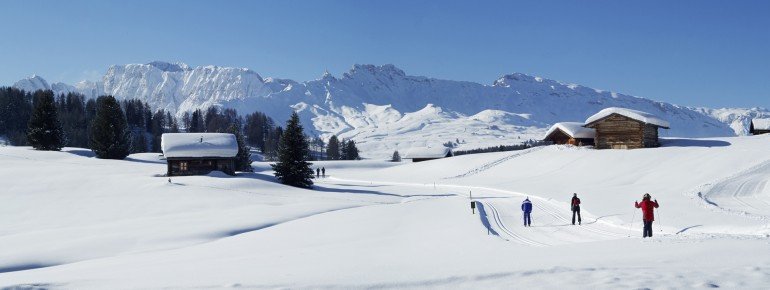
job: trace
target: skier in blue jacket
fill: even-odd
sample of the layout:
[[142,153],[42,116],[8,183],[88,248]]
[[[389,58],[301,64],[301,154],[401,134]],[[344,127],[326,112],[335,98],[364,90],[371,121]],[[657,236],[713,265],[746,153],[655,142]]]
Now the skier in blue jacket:
[[523,202],[521,207],[523,212],[524,222],[524,226],[531,226],[531,219],[530,214],[532,210],[532,204],[528,198],[528,196]]

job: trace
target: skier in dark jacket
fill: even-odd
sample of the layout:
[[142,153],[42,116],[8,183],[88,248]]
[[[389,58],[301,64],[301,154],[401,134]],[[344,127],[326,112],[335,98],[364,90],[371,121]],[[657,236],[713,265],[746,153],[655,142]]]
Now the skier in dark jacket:
[[580,205],[581,201],[580,200],[577,196],[575,192],[574,194],[571,201],[572,219],[572,225],[575,225],[575,216],[577,215],[578,224],[580,225],[582,222],[582,220],[580,212]]
[[531,216],[530,216],[532,209],[532,204],[528,198],[528,196],[523,202],[521,207],[523,212],[524,224],[524,226],[531,226]]
[[643,215],[642,219],[644,224],[643,235],[644,238],[648,237],[652,237],[652,223],[654,220],[654,209],[659,207],[657,200],[652,201],[649,193],[645,193],[641,202],[635,202],[635,208],[641,208]]
[[325,167],[322,167],[321,169],[322,175],[325,179]]
[[320,176],[320,168],[317,168],[316,171],[316,178],[319,178]]

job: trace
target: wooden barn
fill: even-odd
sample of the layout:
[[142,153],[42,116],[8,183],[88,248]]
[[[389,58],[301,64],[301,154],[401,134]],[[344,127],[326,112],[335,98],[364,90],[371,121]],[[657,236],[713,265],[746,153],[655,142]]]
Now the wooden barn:
[[770,119],[752,119],[749,132],[753,135],[757,135],[770,133]]
[[409,150],[403,158],[404,159],[410,159],[414,162],[419,162],[437,159],[451,157],[454,155],[451,149],[446,147],[422,147],[420,148],[413,148]]
[[194,175],[204,175],[214,171],[221,171],[230,175],[235,175],[235,158],[238,152],[238,147],[235,135],[226,133],[164,133],[161,138],[161,146],[164,156],[167,161],[167,176]]
[[611,107],[602,110],[586,120],[584,127],[595,129],[595,148],[600,149],[628,149],[660,147],[658,128],[670,129],[667,121],[648,113],[624,108]]
[[554,144],[566,144],[580,146],[589,146],[594,144],[595,130],[590,128],[583,127],[584,123],[574,122],[561,122],[553,125],[545,134],[543,140],[551,142]]

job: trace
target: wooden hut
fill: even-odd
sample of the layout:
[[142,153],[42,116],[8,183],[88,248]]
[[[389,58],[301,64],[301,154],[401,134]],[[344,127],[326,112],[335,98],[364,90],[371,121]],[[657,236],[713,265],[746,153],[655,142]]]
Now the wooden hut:
[[235,175],[235,158],[238,152],[238,147],[235,135],[226,133],[164,133],[161,138],[161,146],[164,156],[167,161],[167,176],[192,175],[202,175],[207,174],[213,171],[221,171],[230,175]]
[[580,146],[594,145],[595,130],[590,128],[583,127],[584,123],[574,122],[561,122],[553,125],[545,134],[543,140],[551,142],[554,144],[566,144]]
[[414,162],[419,162],[437,159],[451,157],[454,155],[451,149],[446,147],[423,147],[419,148],[413,148],[408,151],[402,159],[410,159]]
[[595,148],[600,149],[628,149],[660,147],[658,128],[670,129],[667,121],[648,113],[624,108],[611,107],[602,110],[585,121],[584,127],[595,129]]
[[770,118],[766,118],[764,119],[752,119],[749,132],[753,135],[757,135],[770,133]]

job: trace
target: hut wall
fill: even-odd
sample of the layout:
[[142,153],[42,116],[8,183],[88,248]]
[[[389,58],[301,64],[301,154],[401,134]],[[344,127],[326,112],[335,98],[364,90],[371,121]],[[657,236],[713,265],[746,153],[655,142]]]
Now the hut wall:
[[570,143],[571,139],[574,143],[574,139],[559,129],[554,130],[551,134],[544,140],[553,142],[553,144],[566,144]]
[[660,145],[658,135],[658,129],[655,125],[646,124],[644,127],[644,147],[648,148],[653,147],[659,147]]
[[641,122],[618,114],[613,114],[604,119],[599,121],[591,126],[596,130],[595,145],[596,149],[629,149],[644,148],[645,125]]
[[166,160],[168,164],[167,171],[167,175],[170,176],[195,175],[204,175],[216,170],[221,171],[227,174],[234,175],[235,162],[233,158],[170,158]]

